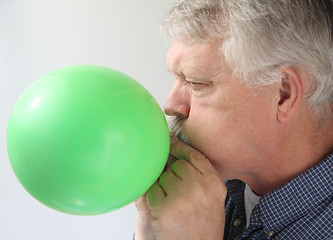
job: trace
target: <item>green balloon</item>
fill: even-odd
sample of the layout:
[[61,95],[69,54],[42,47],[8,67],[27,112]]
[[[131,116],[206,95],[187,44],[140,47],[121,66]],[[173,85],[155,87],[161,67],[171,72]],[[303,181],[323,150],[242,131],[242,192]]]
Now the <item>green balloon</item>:
[[145,88],[128,76],[115,70],[98,66],[81,65],[62,68],[45,75],[36,81],[21,95],[13,109],[8,123],[7,136],[7,146],[10,162],[17,177],[26,190],[34,197],[45,205],[62,212],[78,215],[93,215],[105,213],[122,207],[132,202],[145,193],[152,184],[156,181],[163,170],[168,157],[170,140],[169,133],[164,114],[156,101]]

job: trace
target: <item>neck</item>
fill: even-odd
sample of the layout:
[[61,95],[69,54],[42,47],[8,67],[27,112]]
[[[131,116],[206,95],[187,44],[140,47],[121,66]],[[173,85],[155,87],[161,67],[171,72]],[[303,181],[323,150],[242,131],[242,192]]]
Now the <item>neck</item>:
[[333,151],[333,120],[328,121],[324,126],[319,120],[315,121],[311,120],[303,121],[303,124],[298,124],[301,122],[295,122],[291,127],[287,127],[284,131],[280,129],[280,139],[279,143],[272,154],[269,161],[265,161],[267,164],[258,172],[249,176],[244,177],[244,181],[249,185],[254,192],[261,196],[266,194],[269,192],[286,184],[304,172],[315,166],[323,160]]

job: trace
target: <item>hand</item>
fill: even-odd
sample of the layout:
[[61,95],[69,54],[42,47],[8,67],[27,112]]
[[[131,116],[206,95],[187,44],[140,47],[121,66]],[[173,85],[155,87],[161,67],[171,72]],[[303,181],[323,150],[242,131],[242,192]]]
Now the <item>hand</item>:
[[135,201],[135,205],[137,210],[136,225],[135,240],[156,240],[155,233],[151,222],[152,216],[151,218],[150,208],[149,208],[147,203],[146,196],[148,194],[145,194]]
[[224,207],[226,195],[226,188],[224,183],[220,178],[217,172],[206,157],[193,148],[178,140],[172,138],[172,141],[170,153],[178,159],[171,165],[171,171],[165,172],[160,176],[159,183],[155,183],[149,190],[147,195],[148,205],[151,210],[152,224],[155,231],[156,240],[186,240],[207,239],[211,240],[223,238],[225,213],[224,215]]
[[[151,222],[152,218],[151,215],[151,211],[148,205],[146,197],[147,193],[146,193],[134,202],[137,210],[136,225],[135,240],[156,240],[155,232]],[[163,173],[171,170],[171,164],[176,160],[175,157],[174,157],[170,155],[164,170]]]

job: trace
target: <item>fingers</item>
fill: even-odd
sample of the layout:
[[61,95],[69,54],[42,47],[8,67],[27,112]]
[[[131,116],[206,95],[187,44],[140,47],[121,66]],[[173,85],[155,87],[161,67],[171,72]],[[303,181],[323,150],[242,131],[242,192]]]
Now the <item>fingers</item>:
[[163,171],[163,172],[168,171],[172,170],[171,169],[171,165],[177,160],[177,158],[170,154],[169,154],[167,162]]
[[159,206],[162,201],[165,197],[166,196],[165,193],[161,187],[158,183],[154,183],[150,188],[147,193],[147,198],[148,206],[152,209],[156,207],[157,206]]
[[176,176],[174,172],[166,172],[162,174],[159,179],[159,184],[163,190],[166,196],[167,196],[171,193],[169,192],[174,192],[173,190],[176,185],[179,184],[180,184],[181,179],[180,178]]
[[216,171],[212,165],[206,157],[201,153],[197,150],[173,137],[171,139],[171,146],[170,151],[171,159],[169,156],[169,163],[171,163],[171,169],[168,169],[169,171],[163,173],[159,178],[159,182],[154,184],[148,191],[147,196],[148,204],[150,208],[154,208],[155,206],[159,206],[163,201],[166,198],[171,194],[175,195],[179,194],[177,186],[181,184],[185,178],[188,182],[193,182],[192,180],[196,178],[198,175],[206,173],[212,173],[212,171]]
[[174,190],[176,185],[180,184],[181,179],[180,178],[176,176],[174,172],[165,172],[159,177],[159,182],[154,184],[148,191],[147,196],[148,203],[150,207],[152,207],[159,204],[159,201],[169,195],[171,193],[176,194],[178,193]]
[[135,238],[136,239],[156,239],[155,236],[155,232],[152,225],[151,220],[152,222],[152,217],[150,208],[148,206],[146,198],[147,193],[143,195],[135,201],[135,205],[137,209],[136,223]]
[[201,173],[216,171],[212,165],[209,161],[202,153],[181,141],[173,137],[172,137],[171,141],[170,154],[174,156],[178,159],[184,159],[188,161],[196,169]]
[[147,193],[146,193],[140,197],[136,200],[134,202],[136,207],[139,212],[147,211],[149,210],[147,206],[147,202],[146,197]]
[[193,177],[194,176],[199,173],[187,160],[181,159],[176,161],[171,165],[171,169],[170,169],[175,175],[176,176],[182,180],[185,179],[192,179]]

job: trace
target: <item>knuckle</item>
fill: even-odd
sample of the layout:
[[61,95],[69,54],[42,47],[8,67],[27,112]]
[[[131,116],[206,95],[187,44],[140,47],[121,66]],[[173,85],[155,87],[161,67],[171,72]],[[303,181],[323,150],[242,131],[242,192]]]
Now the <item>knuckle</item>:
[[159,184],[162,185],[166,182],[167,182],[170,177],[170,176],[172,173],[168,171],[166,172],[165,172],[160,176],[159,180]]
[[182,169],[188,165],[189,163],[189,162],[183,159],[180,159],[176,161],[171,165],[171,169],[174,170],[178,170]]
[[153,194],[156,188],[156,184],[153,184],[147,191],[146,198],[148,201],[149,197],[150,199]]
[[195,160],[201,158],[202,156],[203,155],[199,152],[193,149],[189,151],[188,154],[188,155],[191,160]]

